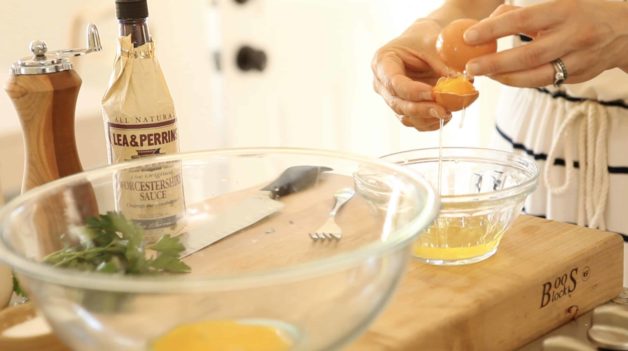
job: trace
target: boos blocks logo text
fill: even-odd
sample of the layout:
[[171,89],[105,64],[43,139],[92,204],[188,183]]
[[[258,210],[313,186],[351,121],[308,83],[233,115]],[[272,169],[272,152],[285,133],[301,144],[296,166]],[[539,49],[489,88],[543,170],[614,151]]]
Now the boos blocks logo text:
[[540,308],[544,308],[548,305],[574,293],[579,285],[580,282],[588,280],[590,273],[589,267],[579,268],[581,267],[576,267],[563,274],[550,281],[545,282],[542,286],[542,291]]

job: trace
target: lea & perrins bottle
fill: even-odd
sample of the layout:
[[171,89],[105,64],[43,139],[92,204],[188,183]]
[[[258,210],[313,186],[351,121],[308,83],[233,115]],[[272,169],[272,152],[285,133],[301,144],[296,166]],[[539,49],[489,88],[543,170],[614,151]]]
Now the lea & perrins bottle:
[[[176,114],[173,101],[159,64],[155,56],[155,48],[147,25],[148,9],[146,0],[115,0],[120,35],[114,65],[108,88],[102,100],[102,104],[108,148],[109,163],[115,163],[164,154],[171,154],[179,151]],[[116,206],[124,215],[144,228],[146,241],[153,242],[165,234],[177,235],[183,225],[182,218],[185,210],[180,163],[156,163],[158,164],[122,172],[116,182]]]

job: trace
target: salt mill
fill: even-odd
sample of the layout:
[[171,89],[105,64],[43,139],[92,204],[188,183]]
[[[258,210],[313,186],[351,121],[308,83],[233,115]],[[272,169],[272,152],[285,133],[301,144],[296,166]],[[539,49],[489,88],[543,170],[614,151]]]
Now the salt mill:
[[29,48],[34,56],[24,58],[14,63],[11,68],[11,75],[5,89],[12,100],[21,121],[25,144],[25,163],[22,187],[22,192],[50,181],[82,171],[75,139],[74,124],[76,102],[82,81],[73,68],[68,58],[102,50],[96,25],[90,24],[87,28],[87,48],[61,50],[49,52],[44,41],[32,41]]

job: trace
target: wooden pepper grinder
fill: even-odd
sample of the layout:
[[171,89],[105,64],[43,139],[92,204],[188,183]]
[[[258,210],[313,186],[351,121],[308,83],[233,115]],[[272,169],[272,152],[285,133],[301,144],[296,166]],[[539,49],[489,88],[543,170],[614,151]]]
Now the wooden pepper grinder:
[[[10,78],[5,88],[13,102],[21,122],[23,132],[25,149],[25,164],[22,185],[22,192],[51,181],[83,171],[79,158],[76,144],[74,128],[75,106],[82,81],[72,67],[69,57],[78,56],[101,50],[100,40],[96,26],[91,23],[87,29],[87,48],[63,50],[48,52],[45,42],[35,41],[29,45],[33,56],[21,59],[12,65]],[[34,221],[42,249],[49,252],[63,247],[61,234],[65,232],[70,224],[82,224],[84,219],[98,214],[98,208],[92,185],[86,182],[80,183],[42,200],[34,215]]]
[[75,140],[74,123],[76,102],[82,81],[72,67],[69,57],[78,56],[101,50],[100,40],[96,26],[91,23],[87,28],[87,48],[48,52],[44,41],[34,41],[29,45],[33,56],[22,59],[12,65],[10,78],[6,87],[6,91],[12,100],[21,121],[25,143],[25,165],[22,186],[22,192],[50,181],[82,171]]
[[[82,171],[77,149],[74,128],[75,109],[79,91],[82,81],[72,67],[69,57],[78,56],[101,50],[100,40],[96,26],[90,24],[87,29],[87,48],[48,52],[45,42],[35,41],[29,45],[33,56],[22,59],[12,65],[10,78],[5,89],[12,100],[21,122],[24,137],[25,153],[25,163],[22,187],[22,192],[51,181]],[[44,254],[60,249],[63,245],[61,233],[67,230],[68,222],[79,221],[98,213],[97,203],[91,183],[79,183],[61,193],[50,196],[34,210],[32,227],[24,230],[36,230],[41,243],[40,248]],[[59,351],[71,351],[52,332],[33,336],[8,338],[0,335],[0,349],[20,351],[40,349]],[[12,323],[17,324],[34,317],[36,313],[35,309],[30,303],[5,309],[0,315],[0,332]],[[80,218],[67,218],[68,211],[75,211]]]

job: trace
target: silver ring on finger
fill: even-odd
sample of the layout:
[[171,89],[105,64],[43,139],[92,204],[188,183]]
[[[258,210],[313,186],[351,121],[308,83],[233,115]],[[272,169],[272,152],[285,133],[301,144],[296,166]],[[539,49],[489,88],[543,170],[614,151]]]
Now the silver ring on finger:
[[557,59],[551,62],[551,63],[555,71],[553,85],[557,88],[561,86],[565,81],[568,77],[568,72],[566,67],[564,63],[561,59]]

